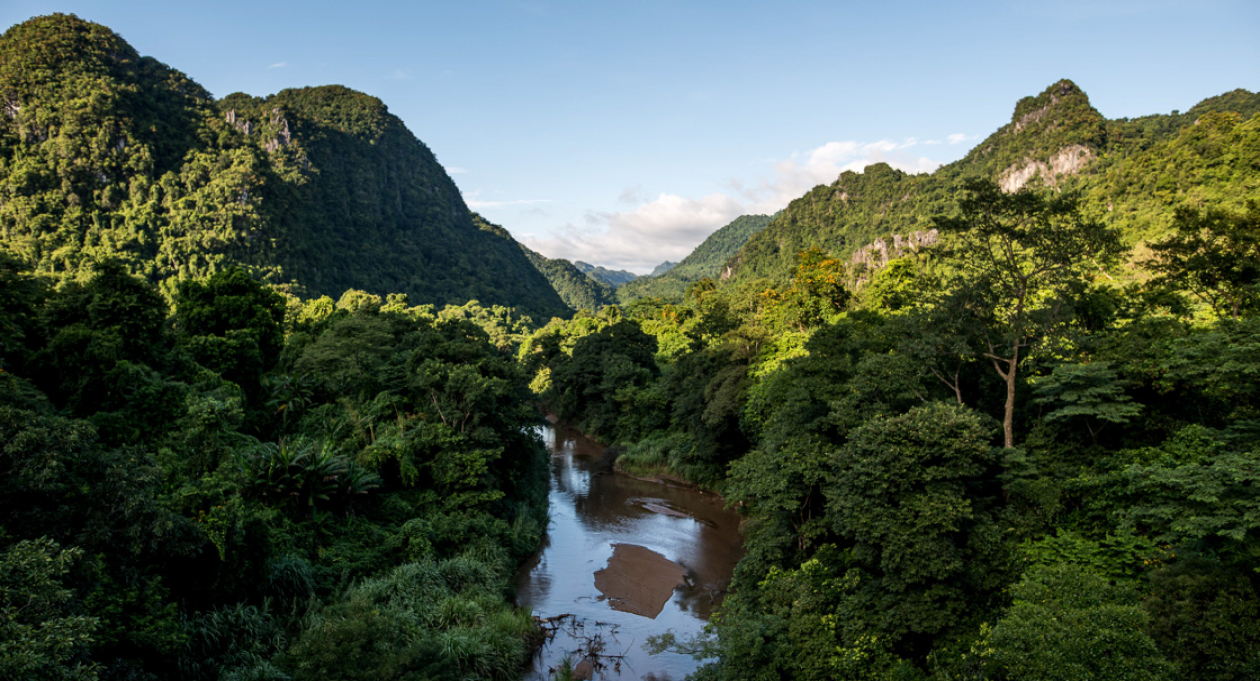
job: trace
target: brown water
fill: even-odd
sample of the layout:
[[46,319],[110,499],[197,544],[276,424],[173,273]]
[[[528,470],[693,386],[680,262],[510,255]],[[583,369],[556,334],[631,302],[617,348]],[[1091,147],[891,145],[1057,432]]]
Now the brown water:
[[546,679],[567,655],[576,665],[595,640],[603,644],[594,679],[682,679],[701,664],[690,657],[669,652],[650,656],[643,647],[649,635],[673,631],[681,640],[699,633],[721,596],[743,551],[736,513],[724,510],[721,499],[685,487],[635,479],[610,472],[603,446],[564,426],[547,427],[543,434],[551,450],[550,523],[542,548],[522,569],[517,582],[517,602],[542,618],[573,615],[556,622],[555,638],[540,650],[526,679]]

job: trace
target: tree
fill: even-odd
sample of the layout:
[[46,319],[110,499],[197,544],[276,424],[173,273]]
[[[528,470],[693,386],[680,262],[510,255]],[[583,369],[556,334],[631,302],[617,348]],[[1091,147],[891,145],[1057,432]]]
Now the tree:
[[1201,211],[1186,207],[1179,208],[1174,215],[1175,233],[1163,240],[1150,245],[1156,256],[1143,263],[1157,273],[1157,282],[1189,289],[1191,293],[1210,306],[1217,315],[1223,317],[1227,314],[1237,319],[1242,311],[1254,305],[1260,292],[1260,204],[1251,201],[1245,213],[1239,214],[1212,207]]
[[62,582],[74,563],[82,557],[84,550],[77,548],[63,549],[58,543],[46,537],[18,542],[0,555],[0,677],[18,679],[94,681],[97,677],[96,670],[86,662],[87,652],[99,623],[96,618],[73,614],[71,590],[64,587]]
[[1145,632],[1149,619],[1135,590],[1124,584],[1110,583],[1104,578],[1072,564],[1033,567],[1012,590],[1015,602],[991,631],[982,654],[996,666],[1001,678],[1034,681],[1129,681],[1170,679],[1174,668],[1160,653],[1153,640]]
[[1128,522],[1148,533],[1157,541],[1216,555],[1228,564],[1253,565],[1260,556],[1260,449],[1237,451],[1219,440],[1219,436],[1201,427],[1189,426],[1169,441],[1145,454],[1156,459],[1148,465],[1133,464],[1123,472],[1133,504],[1124,514]]
[[656,339],[643,332],[638,323],[631,321],[620,321],[576,341],[570,358],[553,368],[553,380],[558,396],[557,405],[562,415],[577,418],[587,432],[604,437],[612,437],[622,410],[622,398],[629,398],[629,391],[644,386],[659,373],[654,359],[657,348]]
[[274,366],[284,345],[282,326],[286,309],[283,297],[263,284],[253,280],[244,268],[234,267],[215,274],[204,282],[187,280],[181,283],[178,290],[176,324],[182,335],[181,342],[201,364],[241,386],[252,398],[259,394],[259,377]]
[[183,406],[180,388],[158,372],[167,363],[166,304],[155,287],[139,278],[131,276],[119,261],[96,262],[93,277],[85,283],[71,282],[64,284],[45,304],[40,318],[49,340],[32,356],[28,368],[31,378],[57,405],[80,417],[93,416],[104,438],[116,442],[130,442],[159,433],[177,417]]
[[1081,282],[1088,272],[1114,259],[1123,250],[1116,232],[1081,215],[1076,196],[1045,194],[1026,188],[1008,195],[990,180],[970,179],[963,184],[968,194],[959,202],[960,214],[954,217],[937,217],[936,226],[953,239],[946,251],[955,258],[960,269],[952,297],[965,303],[963,310],[981,321],[982,356],[988,359],[1007,387],[1003,423],[1005,447],[1014,447],[1014,417],[1019,368],[1034,344],[1072,316],[1066,300],[1070,285]]
[[1116,424],[1124,424],[1141,413],[1142,405],[1134,403],[1124,392],[1124,386],[1107,361],[1084,364],[1061,364],[1055,367],[1049,376],[1036,387],[1037,402],[1057,407],[1045,415],[1045,420],[1049,422],[1081,417],[1096,444],[1098,434],[1102,429],[1102,425],[1095,426],[1093,422],[1098,421]]
[[38,312],[48,294],[45,282],[31,275],[22,262],[7,253],[0,252],[0,373],[11,371],[24,361],[31,335],[37,326]]
[[834,531],[849,547],[849,589],[840,625],[850,632],[872,633],[915,654],[923,654],[935,638],[984,609],[975,607],[995,598],[1006,577],[1000,531],[993,519],[998,492],[994,479],[996,461],[981,416],[970,409],[946,402],[933,402],[893,418],[877,418],[851,432],[849,439],[832,460],[834,478],[827,487],[827,515]]

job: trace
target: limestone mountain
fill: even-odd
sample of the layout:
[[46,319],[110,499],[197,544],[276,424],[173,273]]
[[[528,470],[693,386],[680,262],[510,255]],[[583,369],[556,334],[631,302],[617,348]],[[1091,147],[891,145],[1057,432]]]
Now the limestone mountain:
[[135,50],[109,28],[60,13],[30,20],[6,30],[0,41],[0,247],[56,277],[73,277],[101,257],[117,258],[170,293],[178,280],[201,278],[235,263],[250,266],[274,283],[297,284],[309,294],[337,296],[350,287],[375,293],[406,292],[414,303],[462,303],[472,299],[512,307],[542,319],[567,311],[562,300],[516,246],[478,229],[456,186],[433,155],[379,99],[338,86],[293,89],[260,99],[237,93],[217,101],[187,76]]
[[921,241],[932,227],[934,217],[951,211],[964,178],[988,177],[1010,192],[1032,182],[1082,194],[1086,209],[1120,231],[1130,245],[1161,235],[1168,229],[1172,206],[1195,202],[1240,208],[1260,185],[1260,95],[1241,89],[1202,101],[1185,113],[1108,120],[1090,105],[1087,95],[1069,80],[1061,80],[1036,96],[1019,100],[1009,122],[990,135],[963,158],[927,174],[908,174],[881,163],[868,166],[862,174],[846,170],[830,185],[820,185],[794,201],[728,261],[733,275],[740,279],[765,277],[778,281],[787,280],[798,252],[815,246],[845,258],[876,242]]

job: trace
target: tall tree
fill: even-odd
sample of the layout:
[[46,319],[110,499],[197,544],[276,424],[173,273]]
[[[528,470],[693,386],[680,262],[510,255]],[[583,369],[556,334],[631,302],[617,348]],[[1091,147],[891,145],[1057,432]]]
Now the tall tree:
[[1252,201],[1244,214],[1213,208],[1200,211],[1184,207],[1177,210],[1174,219],[1175,232],[1165,239],[1150,245],[1156,256],[1144,264],[1158,274],[1157,281],[1187,289],[1195,296],[1212,307],[1218,316],[1230,315],[1236,320],[1243,309],[1253,304],[1260,295],[1260,204]]
[[982,356],[989,360],[1007,388],[1003,421],[1005,447],[1014,447],[1014,418],[1019,368],[1034,344],[1072,316],[1067,294],[1070,288],[1086,279],[1089,273],[1116,257],[1123,250],[1116,232],[1082,215],[1076,196],[1045,193],[1027,188],[1007,194],[990,180],[972,179],[963,183],[966,191],[957,216],[936,218],[937,228],[953,237],[948,249],[961,268],[952,299],[968,301],[966,312],[981,321]]

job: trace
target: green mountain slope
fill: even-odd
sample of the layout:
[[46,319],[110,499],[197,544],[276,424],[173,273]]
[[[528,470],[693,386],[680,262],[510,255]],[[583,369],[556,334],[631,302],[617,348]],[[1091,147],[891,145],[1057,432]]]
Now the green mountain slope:
[[651,277],[656,277],[665,274],[675,267],[679,263],[670,261],[666,261],[658,265],[646,276]]
[[461,303],[470,300],[513,306],[542,319],[566,311],[563,302],[517,248],[476,228],[457,188],[428,149],[376,98],[336,86],[288,90],[262,99],[236,93],[217,103],[188,77],[136,52],[111,30],[70,15],[52,15],[11,27],[0,39],[0,247],[33,264],[39,271],[71,278],[97,257],[118,257],[170,293],[178,280],[202,278],[235,262],[259,269],[272,281],[297,283],[310,294],[338,295],[347,288],[408,293],[414,303]]
[[951,211],[963,178],[978,176],[993,179],[1009,191],[1034,182],[1083,193],[1086,209],[1118,229],[1131,245],[1167,232],[1172,207],[1183,203],[1239,206],[1260,187],[1260,96],[1241,89],[1203,101],[1187,112],[1108,121],[1091,106],[1086,95],[1069,80],[1057,82],[1036,97],[1025,97],[1016,106],[1010,122],[975,147],[967,156],[930,174],[909,175],[883,164],[868,166],[863,173],[845,172],[832,184],[819,186],[792,202],[765,230],[754,236],[728,263],[737,279],[764,277],[783,282],[789,278],[798,252],[816,246],[846,258],[865,245],[896,234],[907,238],[930,229],[935,216]]
[[509,241],[521,249],[531,263],[547,280],[566,305],[574,309],[598,310],[604,306],[615,302],[615,293],[613,287],[583,273],[568,260],[547,258],[514,240],[506,229],[489,221],[475,212],[472,217],[479,228]]
[[722,276],[726,263],[752,236],[765,229],[773,216],[759,215],[745,215],[738,218],[714,232],[685,258],[664,274],[636,279],[618,290],[618,296],[624,302],[645,297],[681,298],[688,284],[706,277],[717,280]]
[[624,270],[612,270],[580,261],[574,261],[574,266],[586,275],[596,280],[615,288],[622,286],[639,277],[631,272]]

